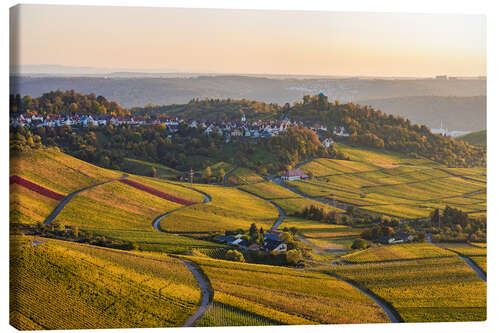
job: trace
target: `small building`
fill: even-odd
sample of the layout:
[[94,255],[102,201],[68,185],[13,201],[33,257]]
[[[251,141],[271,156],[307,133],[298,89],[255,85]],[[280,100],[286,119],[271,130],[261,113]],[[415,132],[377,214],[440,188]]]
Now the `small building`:
[[292,181],[296,180],[305,179],[309,178],[309,176],[299,169],[293,169],[295,170],[290,170],[288,171],[283,175],[281,177],[282,180],[287,180]]
[[281,239],[281,232],[275,231],[268,231],[264,236],[264,240],[269,240],[280,241]]
[[274,253],[286,252],[287,248],[287,246],[286,244],[281,242],[282,241],[278,241],[270,239],[269,240],[265,240],[263,244],[263,249],[267,251],[268,252],[276,252]]
[[260,250],[260,246],[256,243],[254,243],[250,245],[247,248],[247,250],[252,251],[256,251]]

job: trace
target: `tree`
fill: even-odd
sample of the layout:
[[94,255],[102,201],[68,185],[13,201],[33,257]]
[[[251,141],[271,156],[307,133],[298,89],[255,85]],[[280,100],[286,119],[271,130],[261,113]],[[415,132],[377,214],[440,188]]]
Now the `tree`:
[[351,249],[364,249],[368,246],[367,245],[365,240],[361,238],[358,238],[354,240],[352,246],[351,244]]
[[205,170],[205,174],[208,178],[211,177],[212,173],[212,171],[210,167],[208,165]]
[[392,227],[388,226],[383,226],[382,229],[382,234],[385,236],[390,236],[394,233],[394,229]]
[[151,167],[150,174],[151,177],[156,177],[157,175],[157,169],[155,167]]
[[225,255],[225,259],[227,260],[239,262],[243,262],[245,261],[244,257],[242,253],[236,250],[228,250]]
[[297,249],[293,249],[286,252],[286,260],[287,264],[293,265],[295,266],[299,264],[302,260],[302,255],[301,251]]

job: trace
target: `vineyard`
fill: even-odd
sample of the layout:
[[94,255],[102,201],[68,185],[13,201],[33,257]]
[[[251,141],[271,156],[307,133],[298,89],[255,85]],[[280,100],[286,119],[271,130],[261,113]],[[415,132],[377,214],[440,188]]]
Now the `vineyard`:
[[239,184],[243,185],[244,184],[249,184],[261,182],[263,181],[263,178],[259,175],[253,171],[249,169],[241,167],[239,167],[232,171],[231,173],[228,177],[228,179],[230,183]]
[[350,248],[354,239],[359,237],[361,232],[364,229],[342,225],[330,224],[317,221],[308,220],[296,217],[286,217],[280,228],[296,228],[298,233],[304,237],[304,239],[322,250],[329,251],[333,250],[339,252],[350,250]]
[[[332,206],[310,199],[302,197],[289,190],[270,181],[266,181],[249,185],[240,186],[240,189],[265,199],[270,200],[281,208],[282,208],[286,215],[293,215],[302,212],[304,208],[309,207],[312,205],[322,209],[327,213],[334,210]],[[338,208],[335,210],[341,214],[344,211]]]
[[10,318],[11,324],[19,328],[32,329],[72,329],[179,326],[194,312],[200,296],[196,281],[187,268],[178,260],[167,256],[137,255],[125,252],[60,241],[51,240],[37,246],[30,246],[27,239],[17,238],[11,244],[11,274],[15,277],[11,282],[11,292],[10,297],[11,307]]
[[454,253],[428,243],[410,243],[408,244],[382,245],[374,245],[367,249],[349,254],[342,257],[345,262],[353,264],[368,263],[403,260],[434,258],[447,257],[454,256]]
[[[187,252],[194,247],[210,247],[216,245],[211,243],[181,236],[155,232],[151,222],[158,216],[166,212],[174,210],[184,206],[161,198],[120,182],[112,182],[91,189],[77,195],[67,204],[53,222],[65,225],[77,226],[83,230],[90,231],[95,234],[136,243],[140,250],[174,252]],[[195,192],[198,199],[203,198],[200,194]],[[186,189],[179,186],[182,191],[191,191]]]
[[[198,263],[209,278],[214,289],[214,302],[228,306],[232,314],[238,310],[238,316],[229,315],[224,321],[224,325],[239,325],[241,311],[275,322],[283,324],[306,324],[388,322],[386,314],[369,298],[343,281],[317,273],[278,267],[231,262],[199,257],[190,257],[190,259]],[[212,322],[214,316],[209,313],[203,318],[202,323]],[[256,320],[253,316],[248,320]]]
[[200,321],[197,326],[202,327],[225,326],[259,326],[278,325],[281,323],[269,319],[228,305],[223,303],[215,302],[211,305],[209,310]]
[[63,200],[64,196],[56,192],[52,191],[32,182],[16,175],[14,175],[10,177],[9,184],[11,185],[16,184],[39,194],[48,198],[58,201]]
[[390,303],[397,311],[405,322],[448,321],[481,321],[486,320],[486,285],[466,263],[456,256],[445,258],[439,258],[371,264],[349,265],[326,269],[331,274],[350,280],[359,285],[370,290]]
[[459,169],[455,168],[447,168],[434,162],[422,159],[411,159],[391,153],[373,150],[360,149],[339,145],[350,157],[350,161],[321,158],[316,159],[300,167],[304,171],[313,175],[313,179],[287,182],[289,186],[309,196],[331,200],[335,196],[337,200],[347,204],[358,206],[367,211],[405,218],[416,218],[427,217],[434,208],[443,208],[448,205],[472,214],[483,214],[486,210],[486,170],[482,168]]
[[19,185],[14,183],[10,185],[10,223],[33,224],[42,223],[45,219],[52,211],[58,205],[59,201],[52,199]]
[[273,205],[257,197],[234,188],[210,185],[196,185],[195,188],[207,193],[212,198],[211,202],[201,205],[193,205],[181,210],[176,211],[166,217],[161,221],[160,226],[163,230],[170,232],[183,233],[203,233],[239,229],[237,228],[247,229],[251,223],[256,223],[257,226],[267,229],[272,225],[278,216],[278,211]]
[[121,173],[101,168],[82,161],[60,152],[56,149],[52,148],[47,148],[18,153],[12,156],[10,160],[10,169],[11,175],[16,175],[39,185],[47,189],[63,195],[67,195],[79,189],[113,179],[117,179],[121,177]]

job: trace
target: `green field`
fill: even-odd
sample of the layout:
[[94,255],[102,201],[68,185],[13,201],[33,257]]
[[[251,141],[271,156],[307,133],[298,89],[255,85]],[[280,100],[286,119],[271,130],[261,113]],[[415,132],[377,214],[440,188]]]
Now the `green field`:
[[14,277],[11,281],[10,298],[10,323],[20,329],[75,329],[179,326],[195,311],[200,295],[197,283],[191,273],[179,260],[166,256],[157,256],[127,252],[62,241],[44,240],[44,244],[32,247],[26,237],[12,239],[10,263],[11,273]]
[[[214,301],[218,304],[229,306],[230,315],[224,318],[224,325],[236,325],[244,316],[250,325],[255,319],[256,315],[259,320],[289,324],[300,324],[388,322],[386,314],[369,298],[344,282],[322,274],[286,268],[242,263],[236,263],[200,257],[189,257],[199,264],[209,278],[214,289]],[[201,322],[211,322],[213,315],[209,313]]]
[[454,257],[390,262],[383,263],[340,266],[326,269],[332,274],[350,280],[371,291],[391,304],[397,311],[405,322],[460,321],[486,321],[486,283],[480,279],[472,269],[458,257]]
[[485,147],[486,147],[487,143],[487,133],[486,129],[481,131],[473,132],[465,135],[463,136],[458,137],[459,140],[462,140],[474,145]]
[[243,185],[244,184],[249,184],[261,182],[264,180],[262,177],[255,172],[247,168],[239,167],[235,169],[234,169],[228,177],[230,183],[235,183]]
[[181,173],[180,171],[170,168],[160,164],[129,158],[124,158],[124,166],[123,170],[130,173],[147,176],[151,175],[152,168],[156,168],[156,177],[163,179],[170,179],[178,177]]

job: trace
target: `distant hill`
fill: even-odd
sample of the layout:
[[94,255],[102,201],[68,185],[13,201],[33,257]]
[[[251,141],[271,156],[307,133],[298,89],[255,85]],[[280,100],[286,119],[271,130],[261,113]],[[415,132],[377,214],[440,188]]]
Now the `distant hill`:
[[58,90],[74,90],[84,94],[96,93],[116,102],[126,108],[150,104],[161,105],[186,103],[193,98],[246,99],[279,104],[301,101],[305,94],[315,95],[322,91],[331,101],[338,100],[343,103],[347,102],[409,96],[486,96],[486,80],[474,79],[446,80],[424,79],[392,79],[322,78],[276,78],[234,75],[220,75],[187,77],[157,77],[120,77],[116,75],[98,77],[67,77],[11,76],[10,81],[11,94],[29,95],[35,98],[49,91]]
[[486,128],[486,96],[408,96],[403,97],[376,99],[370,99],[356,100],[356,103],[363,105],[371,105],[373,108],[382,110],[385,113],[402,116],[409,119],[415,123],[423,124],[430,128],[440,128],[442,120],[444,127],[451,131],[453,130],[464,131],[478,131]]
[[473,145],[485,147],[487,146],[487,133],[486,129],[481,131],[474,132],[463,136],[457,138],[457,139],[465,141]]

